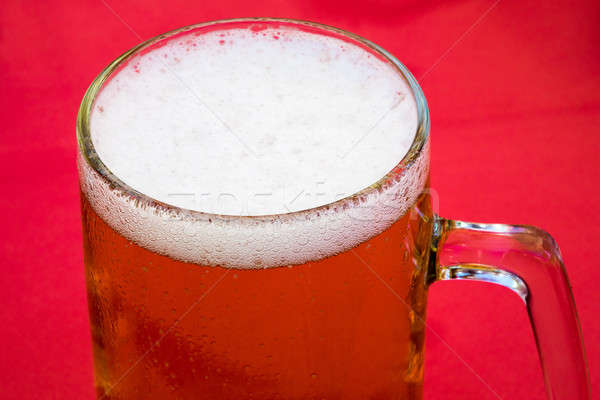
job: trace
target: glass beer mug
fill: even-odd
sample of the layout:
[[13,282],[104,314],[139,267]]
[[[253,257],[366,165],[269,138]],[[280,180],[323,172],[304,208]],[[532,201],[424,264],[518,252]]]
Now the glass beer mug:
[[[528,309],[544,374],[548,399],[590,399],[589,383],[582,339],[571,291],[557,245],[548,233],[530,226],[469,223],[442,218],[433,213],[429,188],[429,115],[425,97],[409,70],[384,49],[354,34],[312,22],[260,18],[212,22],[183,28],[144,42],[116,59],[97,77],[84,96],[77,119],[78,157],[85,262],[97,396],[103,399],[419,399],[423,397],[425,315],[429,286],[436,281],[465,279],[497,283],[516,292]],[[317,172],[339,183],[344,195],[327,201],[313,196],[308,203],[285,209],[262,205],[260,212],[212,212],[180,203],[158,193],[162,189],[175,193],[180,183],[200,176],[210,184],[231,183],[253,189],[251,147],[268,172],[291,186],[317,165],[329,166]],[[356,142],[342,137],[344,131],[360,131],[378,98],[392,98],[398,86],[398,98],[376,123],[374,135],[367,130]],[[309,139],[290,135],[323,120],[330,131],[308,132]],[[267,126],[281,130],[269,139],[256,139],[251,128]],[[189,156],[192,148],[200,154],[189,158],[200,169],[182,172],[177,163]],[[218,150],[224,140],[234,149],[237,137],[240,150],[230,157]],[[394,163],[374,178],[361,173],[377,174],[379,160],[391,159]],[[222,132],[207,139],[203,135],[211,129]],[[331,152],[338,142],[343,156]],[[159,80],[165,92],[153,92]],[[367,111],[351,108],[362,102]],[[189,135],[203,142],[198,148]],[[191,118],[193,127],[182,127]],[[398,153],[404,139],[407,148]]]

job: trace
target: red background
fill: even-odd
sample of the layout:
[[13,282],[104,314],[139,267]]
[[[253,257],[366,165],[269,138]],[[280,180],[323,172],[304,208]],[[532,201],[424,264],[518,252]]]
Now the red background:
[[[600,362],[597,292],[599,274],[596,246],[600,231],[598,210],[600,95],[600,2],[584,2],[450,1],[446,2],[382,0],[367,2],[338,2],[326,0],[184,2],[180,0],[140,2],[130,1],[10,1],[0,5],[0,77],[1,81],[0,170],[2,222],[0,226],[1,303],[0,356],[0,399],[93,399],[92,364],[82,262],[77,179],[75,167],[75,122],[77,107],[88,84],[108,62],[140,41],[124,22],[145,39],[178,27],[207,20],[248,16],[270,16],[302,18],[334,25],[365,36],[388,49],[407,65],[420,82],[429,101],[432,118],[432,185],[439,195],[439,213],[444,216],[473,221],[534,224],[550,231],[560,244],[572,284],[586,342],[594,392],[600,391],[599,375],[594,371]],[[500,287],[480,283],[437,283],[430,292],[428,323],[455,352],[429,333],[426,357],[426,399],[495,399],[489,385],[502,399],[544,398],[542,377],[526,312],[517,296]]]

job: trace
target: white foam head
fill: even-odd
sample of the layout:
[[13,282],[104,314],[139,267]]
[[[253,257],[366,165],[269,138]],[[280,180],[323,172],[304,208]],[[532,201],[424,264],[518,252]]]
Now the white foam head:
[[[354,246],[385,229],[409,207],[423,187],[427,173],[427,152],[383,188],[366,193],[356,205],[313,210],[371,186],[395,168],[413,143],[418,123],[417,106],[410,87],[394,65],[362,47],[340,39],[282,25],[257,31],[250,26],[188,33],[135,56],[111,78],[98,95],[89,119],[92,145],[105,166],[126,185],[162,203],[219,216],[141,205],[108,186],[105,180],[80,159],[82,187],[96,210],[113,228],[141,245],[176,258],[204,264],[243,267],[260,267],[294,264],[335,254]],[[262,218],[243,218],[238,216],[270,216]]]

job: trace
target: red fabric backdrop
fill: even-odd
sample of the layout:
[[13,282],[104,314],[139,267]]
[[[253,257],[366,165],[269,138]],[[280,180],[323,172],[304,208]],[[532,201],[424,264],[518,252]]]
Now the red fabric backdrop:
[[[595,369],[600,362],[597,288],[600,275],[596,246],[600,231],[598,207],[600,96],[600,2],[584,2],[450,1],[379,0],[368,3],[319,0],[212,1],[208,2],[110,0],[26,2],[9,0],[0,4],[0,74],[1,84],[0,173],[2,222],[0,228],[1,299],[0,360],[0,399],[93,399],[92,364],[84,284],[75,153],[75,122],[77,107],[88,84],[108,62],[140,41],[133,32],[145,39],[178,27],[207,20],[248,16],[274,16],[307,19],[334,25],[361,34],[391,51],[413,71],[428,98],[432,116],[432,185],[439,195],[439,212],[444,216],[476,221],[534,224],[551,232],[560,244],[576,298],[587,348],[594,392],[600,391],[600,382]],[[428,322],[455,352],[430,333],[427,340],[425,393],[428,399],[495,399],[492,389],[503,399],[543,399],[542,377],[526,312],[517,296],[499,287],[474,283],[440,283],[431,289]]]

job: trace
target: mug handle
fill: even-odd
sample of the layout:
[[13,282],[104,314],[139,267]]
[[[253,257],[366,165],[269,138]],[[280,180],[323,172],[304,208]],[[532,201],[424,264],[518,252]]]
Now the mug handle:
[[571,289],[558,246],[552,237],[543,230],[531,226],[517,225],[472,223],[445,219],[435,216],[432,245],[429,269],[429,284],[443,280],[473,280],[495,283],[507,287],[519,295],[526,305],[535,338],[544,376],[547,398],[553,400],[591,400],[591,388],[580,326]]

